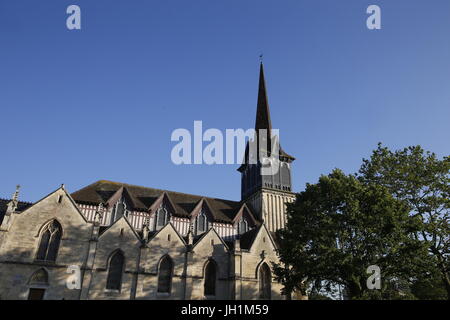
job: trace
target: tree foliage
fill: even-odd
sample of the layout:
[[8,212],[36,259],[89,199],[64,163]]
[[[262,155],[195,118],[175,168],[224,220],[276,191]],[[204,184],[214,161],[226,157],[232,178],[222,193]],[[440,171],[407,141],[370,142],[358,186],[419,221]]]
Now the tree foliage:
[[448,298],[446,289],[441,277],[439,270],[432,270],[425,273],[414,279],[410,285],[410,289],[412,294],[418,299],[423,300],[445,300]]
[[279,251],[281,263],[274,268],[276,276],[284,285],[286,295],[295,290],[305,292],[312,286],[314,292],[326,291],[333,292],[338,284],[344,286],[349,297],[355,299],[364,298],[368,291],[366,282],[369,275],[365,272],[370,265],[380,266],[383,278],[407,278],[420,272],[426,263],[426,255],[421,242],[414,238],[414,234],[419,230],[420,220],[409,215],[408,207],[404,202],[394,198],[386,187],[376,183],[361,181],[353,175],[345,175],[341,170],[334,170],[330,175],[320,177],[318,183],[307,185],[305,191],[298,194],[295,202],[288,205],[288,218],[287,227],[278,233],[281,245]]
[[[321,176],[317,184],[307,184],[305,191],[298,194],[295,202],[288,205],[288,222],[285,230],[279,231],[281,264],[275,266],[275,273],[284,286],[286,295],[294,291],[309,292],[314,295],[319,295],[325,291],[329,293],[335,292],[338,284],[344,286],[347,296],[354,299],[441,299],[446,295],[450,299],[449,255],[450,233],[449,216],[450,196],[450,156],[439,160],[434,153],[425,152],[419,145],[392,152],[380,143],[369,159],[364,159],[358,174],[346,175],[337,169],[327,176]],[[366,290],[366,269],[370,264],[381,267],[382,291]]]
[[415,233],[415,237],[423,241],[428,248],[430,254],[433,258],[428,271],[439,270],[442,283],[450,300],[450,220],[450,157],[445,157],[440,161],[434,153],[424,151],[420,146],[414,146],[395,151],[391,151],[379,144],[377,149],[373,151],[371,158],[363,160],[363,164],[359,172],[359,179],[364,183],[375,183],[388,188],[395,198],[400,200],[406,204],[411,216],[420,218],[421,226]]

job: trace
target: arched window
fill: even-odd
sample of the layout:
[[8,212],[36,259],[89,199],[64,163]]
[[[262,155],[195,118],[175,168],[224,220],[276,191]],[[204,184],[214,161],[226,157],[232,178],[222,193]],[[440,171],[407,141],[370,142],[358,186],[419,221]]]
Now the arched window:
[[121,251],[118,251],[114,253],[110,259],[108,271],[106,289],[115,290],[120,290],[121,286],[123,269],[124,267],[124,257]]
[[126,203],[124,198],[121,198],[113,207],[111,213],[111,217],[110,224],[112,224],[123,216],[128,216],[128,212]]
[[159,208],[156,214],[155,221],[156,226],[155,229],[158,230],[165,226],[169,221],[169,215],[167,209],[163,207]]
[[269,300],[271,299],[271,279],[272,281],[271,273],[270,269],[266,263],[264,263],[260,266],[259,273],[259,297],[260,299]]
[[197,220],[197,232],[199,233],[206,232],[207,230],[207,223],[208,223],[206,214],[203,211],[198,215]]
[[159,266],[158,281],[158,287],[157,291],[160,293],[170,293],[171,289],[172,273],[173,267],[173,263],[170,257],[169,256],[165,256],[161,261]]
[[208,261],[206,267],[205,266],[204,287],[204,295],[207,296],[215,296],[216,294],[216,275],[217,271],[216,268],[216,264],[212,261]]
[[46,270],[42,268],[34,272],[29,281],[29,285],[30,287],[28,296],[28,300],[42,300],[44,299],[45,291],[48,286],[48,274]]
[[116,209],[116,220],[123,216],[124,215],[126,210],[126,206],[125,202],[122,201],[118,203]]
[[239,234],[242,234],[248,231],[248,225],[247,221],[243,218],[242,217],[238,224],[238,230]]
[[41,235],[39,246],[37,253],[36,259],[44,261],[50,261],[54,262],[56,259],[59,247],[62,234],[62,228],[60,224],[55,219],[46,225],[42,230]]
[[33,273],[33,274],[30,279],[29,283],[31,286],[36,285],[48,285],[48,274],[46,270],[42,268]]
[[286,163],[282,163],[281,166],[281,174],[282,184],[287,188],[290,184],[290,174],[289,165]]

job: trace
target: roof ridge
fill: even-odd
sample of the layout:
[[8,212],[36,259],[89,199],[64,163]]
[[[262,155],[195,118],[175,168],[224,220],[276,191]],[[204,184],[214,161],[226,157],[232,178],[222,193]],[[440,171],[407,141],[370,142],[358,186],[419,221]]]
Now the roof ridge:
[[81,191],[82,190],[92,185],[94,185],[100,183],[111,183],[120,185],[124,186],[135,187],[150,189],[157,190],[157,191],[174,193],[184,195],[194,196],[196,197],[208,199],[219,200],[228,201],[237,203],[241,203],[243,201],[229,200],[227,199],[210,197],[189,193],[174,191],[169,190],[143,186],[142,185],[138,185],[119,182],[115,181],[107,180],[99,180],[83,188],[76,191],[75,192]]

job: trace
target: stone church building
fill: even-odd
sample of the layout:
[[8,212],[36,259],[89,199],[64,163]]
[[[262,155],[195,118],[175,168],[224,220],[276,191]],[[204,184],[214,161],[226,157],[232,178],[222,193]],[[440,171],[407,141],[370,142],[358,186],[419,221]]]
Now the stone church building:
[[[272,262],[278,262],[275,232],[286,224],[285,203],[296,199],[291,187],[291,164],[294,158],[279,148],[280,169],[275,175],[261,175],[261,162],[249,163],[247,144],[246,160],[238,169],[241,174],[241,201],[225,200],[102,180],[71,193],[63,186],[33,204],[18,201],[19,187],[10,200],[0,200],[0,299],[240,299],[285,299],[281,294],[282,285],[273,279]],[[261,63],[255,129],[272,129],[263,68]]]

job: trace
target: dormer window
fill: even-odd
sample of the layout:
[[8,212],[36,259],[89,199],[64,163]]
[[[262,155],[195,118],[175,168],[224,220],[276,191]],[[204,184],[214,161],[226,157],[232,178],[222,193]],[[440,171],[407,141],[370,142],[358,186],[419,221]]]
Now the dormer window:
[[128,213],[127,206],[124,199],[122,197],[113,207],[111,213],[111,224],[115,222],[115,221],[119,219],[123,216],[128,216]]
[[116,213],[117,217],[119,217],[123,216],[126,210],[126,203],[125,205],[124,201],[120,201],[117,205],[117,208]]
[[164,207],[160,207],[157,211],[155,217],[155,230],[159,230],[166,225],[169,221],[169,214],[166,208]]
[[197,220],[197,233],[202,233],[207,231],[208,227],[208,222],[206,214],[203,211],[198,215]]
[[248,230],[248,225],[247,221],[243,218],[242,217],[238,224],[238,232],[239,234],[243,234],[247,232]]

